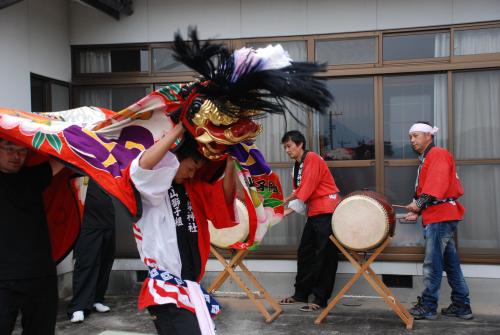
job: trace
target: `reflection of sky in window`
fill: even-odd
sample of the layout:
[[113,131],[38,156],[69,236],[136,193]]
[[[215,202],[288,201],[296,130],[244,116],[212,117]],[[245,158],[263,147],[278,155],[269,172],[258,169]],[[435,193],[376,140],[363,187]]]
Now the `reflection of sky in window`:
[[393,158],[414,159],[416,155],[409,142],[408,134],[408,130],[411,125],[418,121],[427,121],[432,124],[434,121],[434,75],[429,75],[406,76],[388,77],[384,78],[384,132],[385,156]]
[[[330,159],[365,159],[372,158],[373,150],[363,149],[364,145],[374,145],[374,107],[373,78],[358,78],[334,79],[328,81],[328,87],[334,96],[335,101],[330,107],[327,113],[320,117],[319,124],[323,156]],[[339,148],[350,149],[356,149],[339,151]],[[360,152],[359,150],[371,152]]]

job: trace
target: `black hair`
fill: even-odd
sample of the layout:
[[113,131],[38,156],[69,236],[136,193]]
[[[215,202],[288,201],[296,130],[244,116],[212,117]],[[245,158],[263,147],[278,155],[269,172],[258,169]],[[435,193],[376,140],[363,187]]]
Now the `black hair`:
[[283,136],[281,140],[282,145],[290,140],[296,144],[296,145],[303,144],[302,149],[306,151],[306,140],[304,136],[300,131],[296,130],[293,130],[286,132]]
[[203,155],[202,155],[198,149],[198,142],[194,139],[192,135],[187,132],[184,133],[184,138],[180,144],[174,149],[172,151],[176,156],[179,161],[180,162],[188,158],[193,158],[196,162],[205,161],[209,160]]

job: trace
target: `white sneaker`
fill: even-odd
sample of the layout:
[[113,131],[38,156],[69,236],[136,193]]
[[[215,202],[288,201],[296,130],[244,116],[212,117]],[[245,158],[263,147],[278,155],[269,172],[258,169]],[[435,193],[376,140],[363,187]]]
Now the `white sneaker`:
[[107,306],[102,304],[103,303],[94,303],[93,307],[95,311],[100,312],[98,313],[102,313],[109,312],[110,311],[110,307]]
[[75,323],[80,323],[84,321],[84,312],[82,311],[77,311],[73,312],[70,322]]

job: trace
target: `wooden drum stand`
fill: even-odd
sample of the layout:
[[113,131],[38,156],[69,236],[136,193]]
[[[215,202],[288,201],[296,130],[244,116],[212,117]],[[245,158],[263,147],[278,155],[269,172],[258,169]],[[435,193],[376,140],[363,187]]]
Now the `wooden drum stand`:
[[[208,288],[208,292],[212,293],[222,285],[229,276],[234,279],[238,286],[242,289],[264,317],[267,323],[271,323],[283,312],[279,305],[262,285],[257,280],[251,272],[245,265],[243,261],[246,256],[251,250],[246,249],[242,249],[235,252],[230,260],[228,262],[212,244],[210,247],[211,252],[224,267],[223,271],[219,273],[212,283]],[[236,267],[239,267],[263,297],[269,304],[273,312],[271,314],[260,299],[254,294],[240,276],[235,271]]]
[[332,234],[330,238],[332,241],[350,262],[357,271],[355,274],[341,290],[316,319],[314,323],[319,325],[338,302],[363,274],[368,282],[390,307],[401,319],[405,324],[407,329],[411,330],[413,326],[413,318],[406,309],[387,287],[371,268],[370,266],[390,242],[392,238],[388,237],[380,246],[376,248],[371,256],[367,259],[361,256],[358,252],[346,249],[342,245]]

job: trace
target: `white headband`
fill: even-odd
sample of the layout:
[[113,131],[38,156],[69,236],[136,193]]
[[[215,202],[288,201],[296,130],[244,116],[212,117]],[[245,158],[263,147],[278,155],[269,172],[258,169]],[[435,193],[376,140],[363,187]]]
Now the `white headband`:
[[422,123],[417,123],[413,124],[409,131],[409,135],[410,134],[414,132],[418,132],[429,133],[433,135],[434,135],[438,132],[438,128],[436,127],[431,127],[430,125]]

